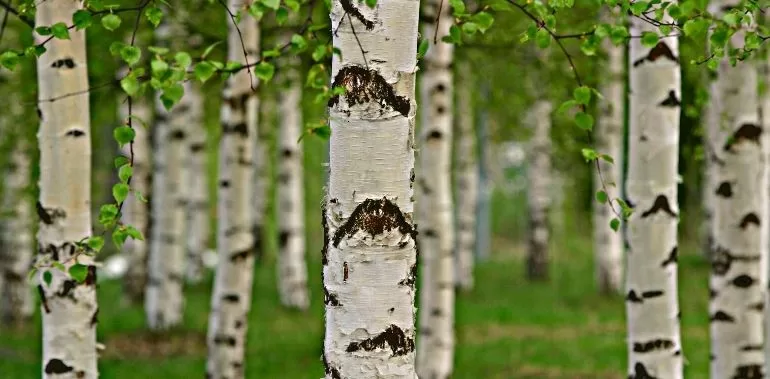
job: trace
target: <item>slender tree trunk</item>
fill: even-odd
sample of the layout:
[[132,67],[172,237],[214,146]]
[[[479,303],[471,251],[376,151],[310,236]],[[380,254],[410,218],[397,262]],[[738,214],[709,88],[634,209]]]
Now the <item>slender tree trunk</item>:
[[33,248],[33,235],[32,202],[30,196],[31,177],[29,147],[22,127],[28,124],[24,121],[27,116],[18,93],[19,87],[13,83],[19,81],[18,76],[0,73],[0,81],[4,81],[3,88],[8,91],[5,102],[7,111],[0,120],[0,128],[6,140],[12,144],[6,175],[4,179],[0,212],[2,216],[0,223],[0,308],[2,320],[6,325],[21,325],[33,315],[34,305],[31,288],[27,280],[27,276],[31,266],[34,253]]
[[[610,155],[615,163],[610,163],[603,160],[599,161],[601,175],[595,170],[594,181],[595,190],[606,190],[610,199],[620,197],[623,166],[623,137],[625,92],[624,61],[625,45],[617,46],[606,38],[602,46],[607,55],[604,78],[600,90],[604,97],[600,104],[601,113],[595,132],[598,152]],[[593,217],[595,262],[597,287],[603,293],[622,293],[623,267],[623,247],[622,234],[614,231],[609,226],[612,219],[616,217],[608,205],[594,202]],[[616,13],[605,15],[606,20],[611,22],[620,18]]]
[[[123,208],[123,222],[134,227],[143,233],[145,240],[127,239],[123,246],[123,253],[127,257],[128,266],[123,282],[124,292],[127,299],[133,303],[142,303],[147,279],[147,260],[149,229],[149,218],[150,206],[148,201],[142,201],[132,194],[125,201]],[[133,149],[133,173],[131,181],[131,189],[148,199],[150,194],[152,176],[151,153],[152,149],[149,129],[152,113],[150,106],[144,98],[132,98],[132,107],[131,112],[134,118],[132,124],[136,134],[134,140],[133,147],[124,144],[123,153],[128,157]],[[121,102],[118,107],[120,120],[124,123],[128,123],[128,105],[121,96]],[[142,121],[148,125],[142,125]]]
[[417,265],[413,219],[414,131],[416,104],[414,100],[419,6],[416,0],[378,1],[373,9],[347,0],[334,0],[330,14],[332,23],[340,29],[333,35],[333,44],[343,54],[334,56],[332,64],[332,85],[345,88],[345,94],[333,97],[328,103],[331,130],[329,182],[323,217],[325,239],[322,254],[324,289],[326,307],[324,353],[325,379],[346,378],[369,379],[416,379],[414,350],[415,346],[414,302]]
[[[703,210],[704,218],[701,226],[702,240],[704,256],[710,259],[714,249],[713,224],[716,196],[713,189],[716,184],[717,170],[719,166],[719,158],[716,151],[719,148],[714,144],[717,139],[717,134],[719,127],[721,110],[718,108],[721,106],[720,95],[713,80],[709,85],[709,98],[702,113],[704,117],[703,122],[705,134],[704,143],[704,149],[706,157],[704,161],[704,182],[702,186],[702,192]],[[707,79],[711,82],[711,77]]]
[[187,221],[186,250],[187,254],[186,263],[186,277],[189,282],[196,283],[201,281],[203,274],[203,253],[207,250],[210,232],[209,217],[209,203],[208,182],[205,145],[207,136],[203,121],[203,99],[199,88],[191,84],[189,92],[185,94],[190,105],[189,114],[189,125],[190,133],[188,139],[188,152],[185,156],[187,167],[187,186],[188,190],[186,215]]
[[530,145],[530,165],[527,171],[529,185],[528,196],[529,222],[529,240],[527,264],[527,277],[531,280],[547,280],[549,267],[548,260],[548,247],[550,235],[549,212],[552,200],[550,187],[552,183],[551,162],[551,139],[550,135],[552,106],[549,100],[537,100],[533,106],[528,116],[533,133]]
[[[264,116],[278,108],[272,96],[265,91],[266,86],[263,86],[258,97],[259,101],[254,101],[252,107],[247,110],[248,125],[254,132],[252,139],[253,159],[253,193],[250,201],[252,213],[251,218],[255,261],[261,261],[265,248],[264,228],[267,204],[266,199],[273,194],[268,193],[269,185],[271,178],[269,151],[266,141],[270,139],[270,130],[272,123]],[[256,39],[255,51],[259,51],[259,38]]]
[[[626,302],[628,330],[629,378],[683,378],[677,282],[677,226],[678,222],[677,177],[681,80],[680,75],[678,37],[664,37],[653,49],[643,46],[640,39],[632,39],[630,47],[630,94],[629,165],[626,183],[626,190],[629,202],[636,209],[628,221],[627,234],[629,247],[627,259]],[[657,31],[656,27],[632,17],[632,35],[639,35],[645,31]],[[662,22],[672,22],[667,15]]]
[[456,192],[455,196],[456,208],[455,212],[456,222],[456,285],[463,290],[472,290],[474,283],[474,277],[473,273],[476,238],[476,229],[479,183],[474,116],[471,91],[474,87],[471,73],[472,69],[468,63],[462,63],[458,68],[458,76],[460,80],[457,96],[458,102],[458,119],[455,124],[457,137],[455,175]]
[[[711,300],[710,311],[712,351],[711,378],[764,377],[765,364],[763,311],[766,300],[767,254],[767,232],[763,230],[768,210],[767,141],[759,116],[756,67],[749,62],[742,62],[733,68],[726,59],[720,62],[715,88],[719,94],[720,112],[713,142],[716,170],[712,188],[714,195],[712,270],[710,281]],[[722,16],[726,7],[738,5],[739,1],[716,1],[713,5],[713,13]],[[733,46],[739,47],[743,44],[745,31],[737,31],[730,41]]]
[[[152,222],[150,248],[148,263],[148,280],[145,297],[145,310],[148,324],[151,329],[166,329],[179,325],[182,320],[184,305],[183,285],[185,264],[185,223],[187,176],[185,161],[187,159],[189,127],[190,97],[186,95],[171,110],[167,110],[156,96],[155,137],[156,145],[153,156],[153,169],[151,215]],[[181,23],[179,19],[166,21],[156,30],[156,35],[162,45],[184,35],[181,31]],[[190,93],[190,82],[185,82],[184,87],[185,95]]]
[[[54,39],[46,44],[47,51],[37,59],[39,108],[41,121],[38,137],[40,152],[40,196],[36,207],[39,218],[38,246],[40,262],[59,262],[66,270],[54,268],[39,273],[43,336],[42,357],[42,377],[47,378],[79,378],[92,379],[98,377],[96,342],[97,305],[96,292],[96,268],[92,256],[86,254],[77,243],[91,236],[90,188],[91,178],[90,112],[88,95],[84,91],[88,89],[85,32],[71,29],[68,40]],[[36,5],[35,25],[48,26],[61,22],[69,24],[73,13],[82,7],[79,1],[51,0]],[[87,276],[82,283],[70,277],[69,268],[77,264],[86,265]],[[43,42],[48,37],[36,35],[37,43]],[[63,96],[79,92],[76,96]],[[48,281],[46,271],[51,273]]]
[[307,271],[305,259],[305,228],[304,224],[305,214],[302,146],[298,141],[302,128],[302,111],[301,102],[302,84],[297,67],[299,63],[296,59],[286,59],[286,64],[280,68],[283,87],[280,91],[280,115],[281,121],[279,142],[280,146],[280,154],[278,183],[279,241],[278,272],[278,285],[282,304],[290,308],[307,309],[309,305],[309,295],[307,285]]
[[[256,80],[250,71],[242,70],[228,78],[223,94],[222,120],[222,133],[220,141],[219,155],[217,252],[219,256],[215,279],[208,333],[208,346],[207,377],[215,379],[233,378],[244,378],[244,360],[248,314],[250,308],[254,260],[254,239],[250,228],[253,224],[251,210],[249,204],[253,198],[254,165],[253,160],[253,143],[250,137],[254,135],[256,122],[252,122],[250,113],[257,109]],[[247,64],[257,61],[259,38],[257,25],[252,18],[246,16],[241,19],[237,27],[228,20],[228,60]],[[230,0],[228,6],[233,11],[240,9],[248,3],[241,0]],[[246,55],[242,46],[247,46]]]
[[453,60],[453,45],[440,40],[447,35],[452,24],[451,8],[447,6],[440,7],[440,1],[423,2],[423,31],[425,35],[433,36],[438,28],[438,43],[431,46],[425,57],[425,71],[421,76],[421,103],[426,105],[423,112],[418,189],[419,202],[418,211],[419,223],[423,232],[418,236],[423,269],[420,302],[420,338],[418,342],[417,367],[419,376],[427,378],[450,378],[452,371],[454,344],[453,322],[454,318],[454,240],[451,180],[451,160],[453,96],[453,77],[451,67]]

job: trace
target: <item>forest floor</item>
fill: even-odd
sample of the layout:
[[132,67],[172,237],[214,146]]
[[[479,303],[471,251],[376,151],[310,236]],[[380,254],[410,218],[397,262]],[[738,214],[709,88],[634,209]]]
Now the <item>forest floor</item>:
[[[608,297],[597,294],[593,282],[593,267],[588,242],[578,239],[564,242],[570,249],[553,248],[551,279],[549,283],[529,283],[524,279],[520,248],[496,242],[493,258],[477,265],[475,290],[458,295],[456,319],[457,329],[457,349],[454,378],[478,378],[533,379],[538,378],[581,379],[624,378],[626,359],[624,304],[621,296]],[[100,313],[99,340],[107,346],[100,360],[101,377],[109,379],[148,378],[201,378],[205,365],[205,332],[209,307],[210,281],[188,288],[184,328],[163,336],[145,332],[142,308],[121,305],[120,286],[116,281],[101,282],[99,290]],[[319,260],[316,254],[311,254],[310,280],[313,303],[309,312],[303,313],[282,309],[277,298],[274,262],[267,261],[259,265],[255,282],[255,293],[248,334],[247,378],[319,378],[323,376],[321,357],[323,334],[323,310]],[[702,257],[690,252],[680,258],[680,299],[682,310],[686,378],[707,378],[708,350],[707,278],[708,266]],[[12,331],[0,328],[0,376],[4,378],[39,378],[40,332],[37,320],[34,326]]]

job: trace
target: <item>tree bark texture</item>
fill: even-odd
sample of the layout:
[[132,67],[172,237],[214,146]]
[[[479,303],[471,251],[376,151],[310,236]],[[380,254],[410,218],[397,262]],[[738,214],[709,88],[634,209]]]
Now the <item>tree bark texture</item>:
[[206,144],[207,136],[203,119],[203,100],[200,88],[195,85],[190,85],[190,91],[184,95],[188,98],[190,108],[189,112],[189,126],[188,149],[185,160],[187,165],[187,203],[186,216],[187,220],[186,251],[187,255],[186,262],[185,276],[188,282],[197,283],[201,281],[204,273],[203,254],[209,247],[210,225],[208,181],[206,158]]
[[527,179],[529,183],[528,194],[529,225],[528,238],[527,277],[531,280],[547,280],[549,267],[548,250],[550,235],[550,225],[549,216],[552,200],[552,192],[551,187],[553,180],[551,169],[551,136],[550,138],[552,103],[547,100],[541,99],[536,101],[527,117],[532,131],[532,137],[530,143],[530,164],[527,171]]

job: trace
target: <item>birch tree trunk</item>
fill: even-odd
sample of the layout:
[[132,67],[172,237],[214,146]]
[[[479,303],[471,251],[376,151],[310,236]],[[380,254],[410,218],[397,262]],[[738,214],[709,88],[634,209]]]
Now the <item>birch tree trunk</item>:
[[[153,156],[153,171],[151,213],[152,222],[150,248],[148,263],[148,280],[145,297],[145,312],[150,329],[166,329],[179,325],[182,320],[184,305],[184,294],[183,294],[185,246],[184,234],[186,229],[185,220],[187,175],[185,161],[188,149],[190,97],[186,95],[170,110],[166,110],[159,97],[156,97],[155,134],[156,147]],[[169,20],[156,29],[156,35],[161,43],[182,37],[180,20]],[[190,94],[190,83],[186,82],[183,89],[186,94]]]
[[[248,314],[250,308],[254,260],[254,240],[251,227],[253,223],[249,204],[252,200],[254,171],[253,155],[253,143],[249,136],[254,136],[256,123],[249,119],[258,108],[256,92],[252,88],[256,88],[257,82],[251,71],[242,70],[228,78],[223,93],[223,103],[221,116],[222,126],[219,153],[217,252],[219,256],[212,298],[212,309],[209,321],[207,378],[224,379],[244,378],[244,360]],[[257,24],[251,17],[244,16],[236,26],[228,20],[228,60],[248,64],[257,61],[259,38]],[[242,0],[229,0],[228,6],[234,12],[249,3]],[[242,46],[247,46],[246,55]]]
[[[451,69],[454,50],[452,44],[440,42],[431,46],[425,57],[425,72],[420,76],[421,84],[420,100],[426,106],[423,110],[418,187],[419,204],[418,209],[419,224],[424,232],[418,236],[423,269],[420,303],[420,338],[418,342],[417,370],[420,377],[442,379],[451,377],[454,348],[454,274],[455,270],[453,216],[451,183],[453,88],[453,77]],[[438,41],[448,34],[453,21],[450,6],[439,7],[440,1],[423,2],[423,34],[433,36],[438,28]]]
[[472,290],[474,283],[474,276],[473,271],[476,240],[476,217],[478,201],[479,178],[476,154],[476,141],[472,94],[471,89],[476,88],[472,79],[472,67],[466,62],[459,64],[458,71],[458,77],[460,81],[457,92],[458,106],[458,119],[455,124],[457,136],[455,174],[456,192],[455,196],[456,208],[455,212],[456,218],[456,285],[463,290]]
[[[630,95],[629,164],[626,183],[626,190],[629,202],[636,209],[628,221],[627,231],[628,247],[626,282],[626,301],[629,361],[629,378],[683,378],[677,282],[677,226],[678,222],[677,177],[681,84],[678,41],[676,37],[663,37],[653,49],[643,46],[639,38],[632,39],[630,45]],[[657,32],[657,28],[632,16],[632,35],[640,35],[645,31]],[[661,22],[672,22],[667,14]]]
[[552,105],[549,100],[536,100],[528,116],[533,133],[530,145],[530,165],[527,171],[529,186],[528,193],[529,227],[528,235],[529,239],[527,266],[527,277],[531,280],[548,280],[548,247],[550,235],[549,213],[551,204],[551,191],[550,187],[552,182],[551,163],[551,139],[550,134]]
[[[621,197],[621,182],[623,167],[623,135],[625,94],[624,59],[625,45],[616,46],[608,39],[604,39],[603,48],[607,55],[607,59],[604,77],[599,91],[604,97],[600,104],[601,113],[595,131],[598,152],[610,155],[614,160],[614,164],[599,159],[601,175],[595,169],[594,180],[594,191],[606,190],[610,199]],[[593,207],[594,248],[597,286],[602,293],[621,293],[623,276],[623,247],[622,234],[614,231],[609,227],[611,220],[616,217],[609,206],[595,201]],[[606,21],[611,22],[619,19],[617,12],[604,15]]]
[[10,140],[12,144],[8,166],[4,180],[0,213],[2,217],[0,229],[0,308],[2,321],[7,325],[21,325],[33,315],[34,303],[30,286],[27,280],[33,257],[33,225],[30,192],[31,178],[29,145],[21,130],[29,123],[24,121],[27,115],[22,104],[22,100],[18,93],[18,86],[13,83],[19,81],[18,76],[0,73],[0,79],[3,83],[4,90],[8,91],[5,101],[7,111],[0,120],[0,128],[6,141]]
[[[133,146],[125,145],[122,150],[124,155],[129,156],[133,149],[133,173],[131,181],[131,189],[139,193],[149,200],[151,186],[152,174],[151,153],[152,149],[149,126],[151,122],[152,111],[145,98],[132,98],[132,106],[131,113],[134,117],[132,123],[135,134]],[[128,266],[123,282],[124,292],[128,300],[134,303],[142,303],[147,281],[147,264],[148,240],[137,240],[129,237],[123,245],[123,253],[127,257]],[[123,210],[123,222],[134,227],[142,232],[144,236],[149,236],[149,217],[150,207],[149,202],[141,201],[132,194],[125,199]],[[120,120],[124,123],[128,123],[129,114],[127,101],[121,96],[118,109]],[[148,124],[143,126],[136,118]],[[120,76],[121,77],[126,73],[124,69]]]
[[[252,225],[251,230],[253,240],[255,261],[261,261],[264,250],[264,227],[267,204],[266,199],[272,195],[267,193],[272,172],[270,172],[267,142],[270,136],[271,121],[267,120],[264,116],[277,108],[273,97],[265,91],[261,90],[257,101],[252,102],[251,106],[247,111],[248,126],[254,131],[252,141],[253,170],[251,206],[252,213],[251,218]],[[255,51],[259,51],[260,40],[257,36],[254,47]],[[259,25],[257,25],[257,32],[259,35]]]
[[[767,143],[759,117],[756,67],[749,62],[741,62],[733,68],[725,58],[719,65],[715,88],[719,95],[719,123],[715,131],[713,144],[716,157],[714,185],[714,197],[712,270],[710,281],[711,300],[710,309],[712,358],[711,378],[746,377],[764,377],[765,368],[764,333],[764,308],[767,290],[767,233],[762,228],[768,212]],[[714,1],[712,13],[720,17],[728,8],[739,5],[739,1]],[[737,48],[743,45],[745,31],[741,30],[731,37],[731,44]]]
[[[40,194],[36,209],[40,220],[38,236],[38,258],[41,263],[60,262],[66,270],[51,268],[50,283],[43,269],[39,275],[43,335],[42,358],[42,378],[78,378],[93,379],[98,377],[96,342],[97,305],[96,292],[96,268],[92,257],[84,253],[77,243],[91,236],[90,184],[91,180],[91,156],[88,87],[85,32],[72,29],[68,40],[54,39],[46,44],[47,51],[37,59],[39,109],[41,122],[38,137],[40,152]],[[81,8],[81,2],[68,0],[51,0],[37,4],[35,19],[36,26],[48,26],[61,22],[69,24],[73,13]],[[86,265],[87,275],[82,283],[70,277],[69,268],[77,264]],[[48,37],[36,35],[36,42],[40,43]],[[74,96],[63,96],[78,93]]]
[[190,105],[189,114],[189,124],[190,134],[188,138],[188,151],[185,158],[187,166],[187,186],[188,190],[186,215],[187,221],[186,250],[187,254],[185,275],[188,281],[194,283],[200,282],[203,276],[203,253],[207,250],[210,232],[209,217],[209,200],[206,158],[206,132],[203,121],[203,98],[197,85],[190,85],[190,91],[185,94]]
[[328,103],[331,130],[329,186],[322,219],[325,237],[322,258],[326,315],[325,319],[324,362],[327,379],[355,378],[360,379],[416,379],[414,350],[415,346],[414,302],[417,265],[415,243],[416,232],[413,222],[414,129],[416,106],[414,99],[419,8],[417,0],[378,1],[373,9],[347,0],[334,0],[330,14],[332,25],[340,29],[333,35],[333,45],[341,51],[341,57],[335,54],[332,63],[332,85],[345,87],[345,94],[333,97]]
[[309,307],[309,295],[307,285],[307,271],[305,259],[305,216],[302,144],[298,142],[302,128],[302,111],[301,100],[302,82],[297,68],[298,60],[289,58],[279,70],[284,71],[281,75],[282,87],[280,91],[280,150],[278,185],[279,254],[278,259],[278,284],[281,301],[284,306],[305,310]]

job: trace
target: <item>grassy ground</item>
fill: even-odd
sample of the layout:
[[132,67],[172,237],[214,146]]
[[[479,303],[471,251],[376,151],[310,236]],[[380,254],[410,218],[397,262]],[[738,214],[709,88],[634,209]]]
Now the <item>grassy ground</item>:
[[[626,361],[625,344],[624,303],[620,297],[605,298],[595,294],[588,244],[582,238],[575,239],[554,245],[552,280],[549,284],[531,284],[523,280],[520,249],[504,241],[497,241],[493,259],[478,266],[476,291],[459,295],[457,306],[457,348],[455,378],[622,378]],[[204,333],[207,321],[210,281],[189,289],[184,329],[163,337],[143,332],[143,315],[140,308],[121,306],[118,282],[103,282],[99,289],[101,309],[100,313],[99,338],[107,347],[100,361],[102,377],[111,379],[136,378],[201,378],[205,364]],[[320,378],[323,374],[320,358],[322,348],[323,318],[318,259],[314,257],[311,268],[313,307],[307,315],[282,309],[277,299],[273,262],[267,261],[257,269],[254,303],[249,327],[247,371],[249,378]],[[683,335],[687,378],[706,378],[708,357],[706,266],[700,257],[691,254],[681,257],[680,294],[683,312]],[[22,330],[0,330],[0,376],[10,378],[33,378],[39,375],[40,330],[36,325]]]

